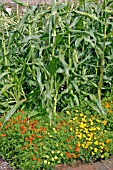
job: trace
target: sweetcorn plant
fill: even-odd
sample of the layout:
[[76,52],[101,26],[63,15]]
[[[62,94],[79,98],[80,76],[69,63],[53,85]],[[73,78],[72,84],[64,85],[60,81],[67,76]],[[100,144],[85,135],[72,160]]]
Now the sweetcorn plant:
[[[9,110],[15,104],[15,108],[20,107],[21,100],[26,101],[21,107],[33,110],[37,110],[41,109],[41,112],[49,114],[50,122],[51,124],[52,114],[62,110],[65,108],[70,108],[77,104],[79,106],[79,97],[81,93],[87,97],[93,94],[101,101],[101,94],[107,90],[111,91],[112,83],[112,49],[113,42],[112,33],[113,29],[112,24],[112,8],[113,2],[109,0],[110,1],[105,1],[99,5],[93,2],[87,2],[83,4],[74,1],[71,3],[66,2],[61,4],[53,0],[51,6],[47,5],[33,6],[28,8],[26,13],[19,17],[9,16],[1,5],[1,16],[0,49],[1,76],[0,77],[0,98],[1,102],[0,107],[2,113],[5,109]],[[90,98],[94,101],[94,96]],[[98,100],[95,100],[97,105]]]

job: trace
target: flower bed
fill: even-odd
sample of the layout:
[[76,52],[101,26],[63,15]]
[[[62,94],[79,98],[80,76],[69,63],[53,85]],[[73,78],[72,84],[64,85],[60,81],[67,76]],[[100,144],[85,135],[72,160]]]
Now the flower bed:
[[[108,158],[113,152],[113,145],[112,147],[113,139],[113,130],[112,126],[113,120],[113,101],[110,102],[106,101],[103,104],[106,108],[109,114],[105,116],[99,115],[95,112],[91,110],[86,110],[86,111],[82,108],[78,110],[78,108],[53,116],[52,126],[50,126],[48,117],[46,115],[42,116],[39,115],[28,118],[28,114],[27,111],[20,110],[9,120],[1,130],[0,134],[1,138],[0,154],[10,162],[12,162],[12,166],[21,169],[46,169],[53,168],[54,170],[55,165],[62,163],[70,164],[75,160],[80,160],[84,162],[94,161],[100,158]],[[5,116],[1,116],[0,121],[0,125],[1,127]]]

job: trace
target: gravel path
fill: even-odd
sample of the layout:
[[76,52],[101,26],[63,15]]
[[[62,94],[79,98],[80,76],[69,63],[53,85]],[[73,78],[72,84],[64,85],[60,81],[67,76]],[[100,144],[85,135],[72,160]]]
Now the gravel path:
[[[68,165],[60,164],[55,167],[55,170],[113,170],[113,155],[112,157],[106,160],[99,161],[94,163],[84,164],[82,165],[80,161],[76,162],[78,161],[74,161],[72,164],[72,166]],[[3,161],[0,157],[0,170],[12,170],[12,169],[6,161]]]

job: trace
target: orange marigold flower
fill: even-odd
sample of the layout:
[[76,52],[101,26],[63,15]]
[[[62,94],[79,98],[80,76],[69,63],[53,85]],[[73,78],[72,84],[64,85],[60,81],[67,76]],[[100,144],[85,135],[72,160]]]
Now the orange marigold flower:
[[37,138],[42,139],[44,137],[40,136],[37,136]]
[[70,135],[70,139],[73,139],[75,137],[71,136]]
[[9,128],[8,124],[5,128],[7,130]]
[[112,113],[112,110],[109,110],[106,112],[111,113]]
[[26,137],[25,140],[28,140],[28,137]]
[[107,121],[105,120],[102,122],[105,126],[107,123]]
[[12,130],[14,130],[14,126],[12,126]]
[[110,141],[112,140],[108,139],[106,140],[106,144],[110,143]]
[[38,162],[40,162],[40,158],[38,158]]
[[77,158],[77,155],[73,154],[73,158]]
[[2,126],[2,122],[0,122],[0,126]]
[[67,146],[69,147],[67,148],[72,149],[72,146],[70,145]]
[[81,154],[77,154],[78,158],[80,155]]
[[75,149],[76,152],[79,152],[80,150],[79,146],[78,148],[77,146]]
[[19,111],[23,114],[24,114],[24,111],[22,110]]
[[25,150],[25,147],[22,147],[22,150]]
[[43,127],[43,131],[46,131],[46,129],[47,128]]
[[31,158],[34,160],[32,161],[36,161],[36,157]]
[[6,134],[1,134],[2,137],[6,137]]
[[105,148],[108,153],[108,147]]
[[76,145],[76,147],[80,147],[80,143],[79,141]]
[[71,156],[69,152],[66,152],[67,157],[70,158],[71,158]]
[[67,140],[66,138],[66,142],[69,142],[68,138]]
[[110,108],[110,105],[107,101],[105,104],[105,108]]

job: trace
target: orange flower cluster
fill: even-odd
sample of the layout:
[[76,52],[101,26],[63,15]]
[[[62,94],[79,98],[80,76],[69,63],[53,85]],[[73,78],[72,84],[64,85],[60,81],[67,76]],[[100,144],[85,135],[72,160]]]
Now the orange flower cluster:
[[21,132],[21,134],[24,134],[26,131],[26,127],[23,125],[20,126]]
[[29,139],[29,142],[31,145],[34,138],[36,135],[34,134],[32,134]]
[[2,122],[0,122],[0,126],[2,126]]
[[2,137],[6,137],[6,134],[1,134]]
[[105,107],[106,109],[110,108],[110,104],[107,102],[105,102]]
[[71,158],[71,156],[69,152],[66,152],[67,157],[70,158]]
[[[72,156],[72,158],[76,158],[80,156],[79,151],[80,153],[80,143],[77,143],[76,146],[75,150],[76,154],[74,153],[70,154],[69,152],[66,152],[67,158],[69,158],[69,160]],[[72,137],[70,136],[70,138],[74,138]],[[70,146],[70,145],[69,144],[69,146]]]

